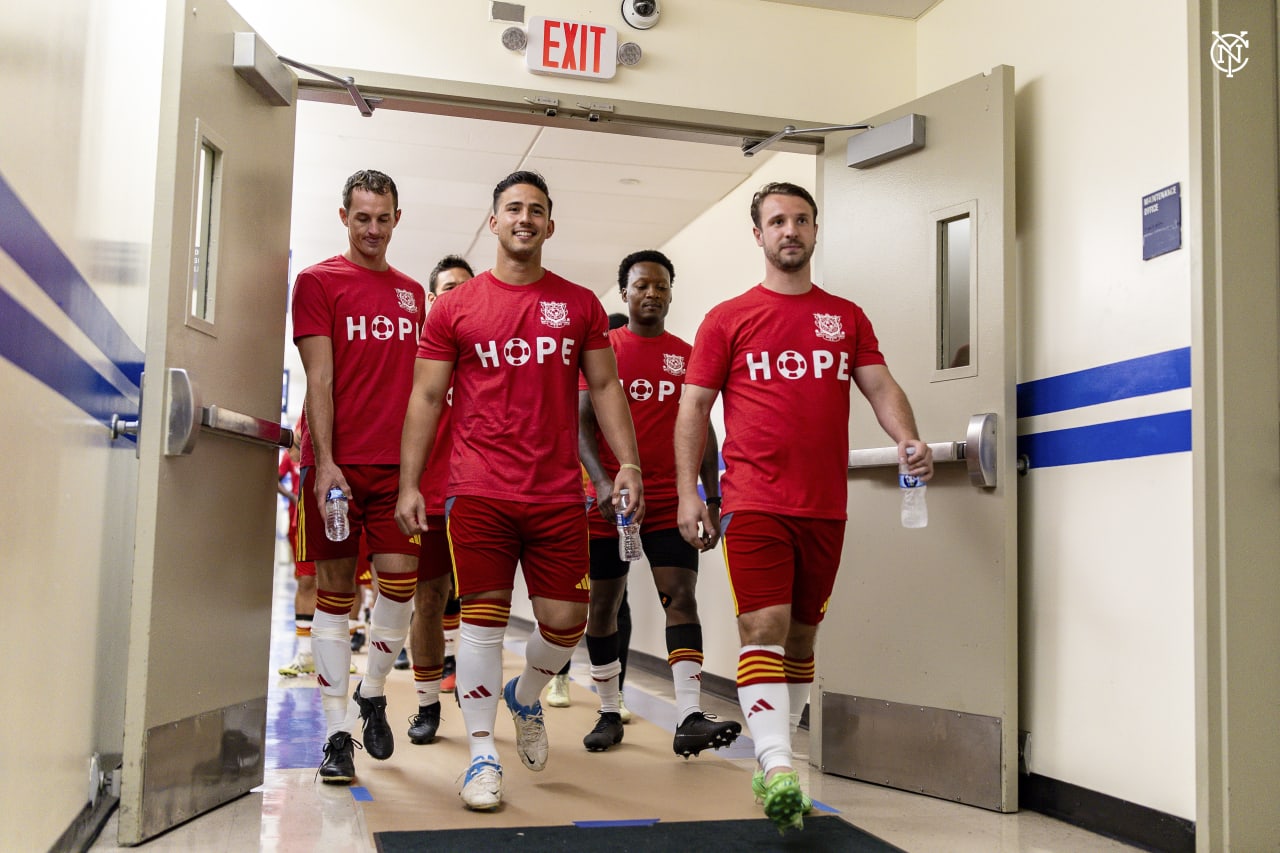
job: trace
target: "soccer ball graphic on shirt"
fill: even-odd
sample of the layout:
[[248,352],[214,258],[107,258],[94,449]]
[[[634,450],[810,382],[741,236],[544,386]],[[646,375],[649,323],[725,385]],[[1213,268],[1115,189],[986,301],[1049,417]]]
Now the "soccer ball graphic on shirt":
[[521,366],[530,360],[532,354],[532,350],[529,344],[521,338],[513,338],[506,343],[504,347],[504,357],[509,364],[513,366]]
[[646,401],[651,397],[654,391],[653,385],[647,380],[641,378],[633,381],[629,387],[629,393],[632,398],[638,401]]
[[800,353],[793,351],[785,351],[778,357],[777,366],[780,374],[785,378],[793,380],[804,376],[807,371],[807,361]]
[[378,315],[372,320],[371,327],[371,332],[374,338],[381,341],[390,339],[394,335],[395,329],[394,325],[390,319],[383,315]]

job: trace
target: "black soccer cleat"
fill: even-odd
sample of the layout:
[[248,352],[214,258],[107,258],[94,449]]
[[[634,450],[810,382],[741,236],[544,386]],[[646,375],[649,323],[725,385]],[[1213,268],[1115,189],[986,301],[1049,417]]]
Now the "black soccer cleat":
[[410,725],[408,733],[411,743],[419,745],[428,744],[434,740],[440,724],[440,716],[441,706],[439,701],[427,706],[420,706],[418,714],[409,719]]
[[410,662],[406,647],[402,647],[402,648],[393,665],[396,670],[407,670],[410,666]]
[[386,696],[367,698],[360,695],[361,681],[352,695],[359,709],[359,715],[363,722],[363,735],[364,747],[371,757],[384,761],[392,755],[394,748],[393,734],[386,717]]
[[599,712],[598,720],[593,730],[584,737],[583,742],[588,751],[604,751],[621,742],[624,735],[624,729],[620,714],[613,712]]
[[712,716],[699,711],[691,714],[677,728],[673,741],[673,750],[677,755],[687,758],[698,754],[705,749],[719,749],[731,745],[737,738],[741,731],[741,724],[735,721],[718,721]]
[[330,736],[323,749],[324,758],[317,772],[323,783],[348,785],[355,779],[354,760],[354,748],[362,746],[347,732],[341,731]]
[[361,651],[366,643],[366,635],[364,629],[357,629],[350,634],[350,647],[352,652],[356,653]]

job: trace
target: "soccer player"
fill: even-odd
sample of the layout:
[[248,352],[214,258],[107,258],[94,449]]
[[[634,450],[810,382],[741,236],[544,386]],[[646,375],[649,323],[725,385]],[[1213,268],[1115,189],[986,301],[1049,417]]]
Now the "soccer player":
[[[426,573],[429,567],[441,566],[447,569],[435,584],[419,583],[415,597],[415,616],[409,629],[414,681],[420,710],[411,720],[407,735],[413,744],[426,744],[434,740],[440,724],[440,692],[451,692],[456,675],[454,669],[454,650],[450,643],[450,620],[455,643],[459,610],[458,600],[452,593],[452,563],[445,528],[445,492],[448,480],[448,463],[452,448],[449,411],[447,399],[440,419],[433,450],[420,483],[428,518],[427,530],[422,533],[422,552],[420,558],[420,573]],[[435,299],[473,277],[474,273],[464,258],[448,254],[432,270],[428,283],[428,300],[433,304]],[[427,618],[418,618],[417,613],[443,612],[440,622]]]
[[[316,601],[316,586],[315,567],[313,562],[300,562],[295,560],[295,629],[297,640],[297,651],[294,658],[278,670],[280,675],[290,677],[313,673],[315,669],[311,645],[311,630]],[[292,549],[297,533],[297,507],[301,485],[300,461],[301,457],[300,430],[294,430],[291,446],[282,454],[278,468],[278,492],[288,500],[289,540]],[[285,485],[286,478],[290,484]]]
[[[538,694],[569,657],[585,630],[588,595],[588,533],[578,452],[578,375],[584,373],[603,432],[622,464],[614,488],[630,490],[636,521],[643,519],[644,496],[633,429],[606,332],[606,316],[596,295],[542,268],[542,246],[554,233],[551,199],[542,176],[521,170],[506,177],[495,186],[489,225],[498,242],[496,266],[434,302],[423,331],[401,445],[400,497],[395,514],[404,532],[421,533],[427,522],[419,481],[452,380],[453,450],[449,464],[448,529],[462,610],[456,686],[469,739],[471,759],[460,794],[467,808],[489,811],[502,802],[502,772],[492,731],[500,697],[514,718],[518,754],[526,768],[543,770],[549,748]],[[527,642],[524,672],[502,686],[502,650],[517,562],[521,566],[538,626]]]
[[[423,286],[389,265],[385,253],[401,214],[395,182],[382,172],[362,170],[347,178],[338,215],[347,230],[347,251],[306,269],[297,275],[293,299],[294,338],[308,379],[305,407],[308,429],[302,444],[303,487],[301,493],[297,557],[317,563],[317,606],[312,628],[312,646],[327,724],[327,738],[318,774],[325,783],[350,784],[354,777],[354,742],[346,727],[351,647],[346,622],[355,598],[354,576],[362,533],[372,554],[380,593],[371,615],[366,673],[352,696],[363,722],[363,747],[375,760],[390,757],[395,744],[386,717],[385,680],[406,638],[418,574],[419,536],[400,532],[393,517],[398,489],[399,444],[396,438],[411,386],[417,340],[426,306]],[[350,534],[344,541],[332,542],[325,535],[324,506],[331,488],[348,497]]]
[[[683,540],[677,525],[677,501],[672,437],[690,351],[689,343],[665,331],[665,320],[670,308],[675,272],[671,260],[657,250],[631,253],[621,261],[618,272],[619,292],[628,309],[629,324],[608,334],[635,427],[642,468],[646,471],[646,514],[640,536],[666,617],[666,637],[679,723],[673,741],[674,752],[685,757],[732,744],[742,729],[737,721],[716,721],[701,711],[700,694],[703,647],[695,593],[700,551]],[[591,590],[586,640],[600,705],[598,723],[583,741],[589,751],[603,751],[623,740],[619,698],[619,637],[617,615],[627,584],[629,564],[619,557],[617,522],[611,510],[612,485],[619,465],[597,426],[589,394],[580,393],[580,455],[603,513],[591,512]],[[718,541],[718,450],[714,431],[708,426],[700,473],[711,523],[700,549],[707,550]]]
[[927,480],[933,474],[932,453],[919,438],[910,403],[886,366],[870,321],[858,306],[811,283],[810,261],[817,239],[817,205],[806,189],[789,183],[767,183],[750,203],[753,233],[765,256],[763,283],[709,311],[697,333],[675,431],[679,527],[686,541],[695,546],[715,529],[715,519],[696,491],[710,409],[718,394],[723,396],[725,426],[722,543],[737,615],[741,647],[737,679],[739,701],[754,743],[759,768],[752,778],[753,791],[779,829],[803,827],[803,815],[812,807],[793,768],[790,736],[807,699],[814,674],[814,642],[837,574],[847,514],[847,472],[851,382],[865,396],[882,428],[897,444],[900,463],[910,459],[910,473]]

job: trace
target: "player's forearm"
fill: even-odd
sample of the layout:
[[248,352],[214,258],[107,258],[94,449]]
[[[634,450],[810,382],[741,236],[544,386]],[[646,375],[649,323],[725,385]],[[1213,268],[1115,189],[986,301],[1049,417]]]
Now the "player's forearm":
[[624,393],[620,384],[616,380],[599,387],[593,387],[590,393],[592,406],[601,430],[615,456],[622,465],[639,465],[639,456],[634,427]]
[[442,401],[435,401],[415,391],[410,397],[402,430],[400,462],[399,487],[401,491],[418,489],[428,459],[433,448],[442,408]]
[[710,407],[686,399],[681,403],[677,416],[674,433],[674,446],[677,490],[680,498],[697,498],[697,481],[700,469],[704,466]]
[[704,492],[707,497],[714,497],[719,495],[719,460],[718,443],[714,428],[708,424],[706,438],[699,475],[703,486]]
[[333,431],[334,409],[331,386],[322,382],[314,386],[308,376],[308,388],[305,401],[305,408],[308,430],[315,459],[317,465],[333,464]]
[[581,392],[580,396],[579,415],[579,459],[592,482],[597,483],[610,479],[600,459],[600,451],[596,437],[597,423],[591,402],[589,392]]

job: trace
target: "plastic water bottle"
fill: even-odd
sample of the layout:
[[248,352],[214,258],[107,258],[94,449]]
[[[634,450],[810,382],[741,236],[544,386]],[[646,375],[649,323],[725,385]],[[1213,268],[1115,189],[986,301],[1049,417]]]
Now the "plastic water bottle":
[[925,528],[928,523],[928,514],[926,500],[927,486],[925,482],[908,473],[909,460],[915,448],[907,448],[908,462],[899,465],[899,483],[901,494],[901,523],[904,528]]
[[619,556],[622,561],[629,562],[638,561],[642,556],[642,547],[640,537],[639,525],[629,520],[629,512],[630,506],[628,489],[623,489],[619,491],[620,500],[619,507],[620,511],[616,515],[616,521],[619,537]]
[[333,541],[345,541],[349,536],[348,513],[348,501],[341,488],[333,487],[327,493],[325,505],[325,530],[327,538]]

